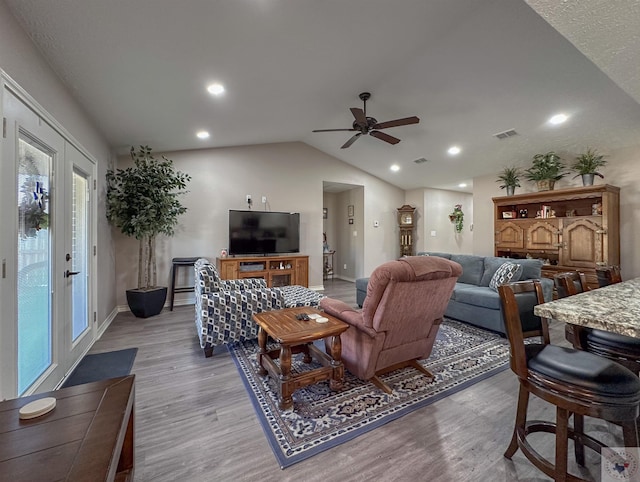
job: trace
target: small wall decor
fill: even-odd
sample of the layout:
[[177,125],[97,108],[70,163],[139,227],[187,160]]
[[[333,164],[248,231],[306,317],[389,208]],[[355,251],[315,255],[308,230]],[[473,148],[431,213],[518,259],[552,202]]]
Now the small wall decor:
[[353,217],[354,215],[354,205],[348,205],[348,217]]
[[349,218],[348,223],[349,221],[350,226],[352,224],[354,224],[354,220],[353,218]]
[[328,217],[328,210],[327,208],[323,208],[323,219],[327,219]]
[[452,213],[449,214],[449,218],[451,222],[455,224],[455,229],[456,233],[461,233],[463,229],[463,225],[464,215],[461,204],[456,204]]

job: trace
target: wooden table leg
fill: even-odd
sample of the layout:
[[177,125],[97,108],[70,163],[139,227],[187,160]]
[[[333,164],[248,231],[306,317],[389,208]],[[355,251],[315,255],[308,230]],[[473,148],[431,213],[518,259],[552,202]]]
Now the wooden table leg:
[[127,473],[129,478],[128,480],[133,480],[134,466],[135,437],[134,433],[135,415],[135,402],[132,402],[131,412],[130,412],[122,448],[118,464],[117,471],[119,473]]
[[333,368],[332,378],[330,380],[330,390],[340,390],[343,388],[344,372],[344,366],[341,360],[341,339],[339,335],[331,337],[331,345],[328,347],[327,339],[325,339],[325,348],[329,348],[328,354],[332,358],[331,364]]
[[301,346],[301,350],[304,354],[303,361],[304,363],[308,364],[312,362],[312,357],[310,353],[309,346],[308,344],[305,344]]
[[261,327],[259,327],[258,335],[258,339],[259,351],[257,359],[258,365],[258,374],[262,376],[266,375],[267,371],[264,367],[263,361],[263,357],[268,356],[266,350],[267,334],[265,330]]
[[292,390],[290,383],[291,373],[291,347],[288,345],[282,345],[280,353],[280,378],[279,382],[280,392],[279,409],[285,410],[293,407]]

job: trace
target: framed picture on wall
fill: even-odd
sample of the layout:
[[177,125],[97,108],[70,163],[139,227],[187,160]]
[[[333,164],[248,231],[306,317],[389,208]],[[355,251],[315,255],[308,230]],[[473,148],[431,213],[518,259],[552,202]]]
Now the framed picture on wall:
[[323,208],[323,219],[327,219],[328,217],[328,210],[327,208]]
[[353,217],[354,215],[354,205],[348,205],[348,217]]

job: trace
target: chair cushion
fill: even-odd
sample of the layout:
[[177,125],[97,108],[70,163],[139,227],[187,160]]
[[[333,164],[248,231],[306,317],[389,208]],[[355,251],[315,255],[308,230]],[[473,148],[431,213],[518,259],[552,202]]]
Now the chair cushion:
[[517,273],[520,268],[520,265],[513,263],[509,262],[505,262],[496,270],[489,283],[489,288],[497,292],[497,288],[501,285],[509,282],[518,280],[516,277]]
[[592,329],[588,331],[587,338],[587,344],[606,348],[610,348],[618,352],[627,354],[631,358],[640,359],[640,339],[597,329]]
[[463,274],[459,277],[458,282],[472,284],[478,286],[480,283],[484,270],[484,257],[475,255],[457,254],[452,254],[450,260],[458,263],[462,266]]
[[525,346],[528,368],[533,371],[562,383],[591,391],[595,394],[603,396],[622,397],[640,397],[640,379],[629,370],[617,363],[590,353],[560,346],[534,344]]
[[172,258],[172,264],[177,264],[194,265],[197,260],[201,258],[198,257],[174,257],[176,258]]
[[491,290],[487,287],[482,287],[468,284],[456,283],[454,290],[454,294],[452,297],[455,301],[475,306],[483,307],[496,310],[500,310],[501,303],[500,298],[497,292]]

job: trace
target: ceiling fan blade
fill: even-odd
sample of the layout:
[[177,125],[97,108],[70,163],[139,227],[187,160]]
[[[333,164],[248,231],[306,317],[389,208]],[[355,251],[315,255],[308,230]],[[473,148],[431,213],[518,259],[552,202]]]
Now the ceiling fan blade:
[[371,130],[370,135],[386,142],[394,145],[400,142],[400,139],[397,138],[382,132],[376,131],[372,131]]
[[350,108],[351,111],[357,123],[365,125],[367,125],[367,120],[363,110],[359,108]]
[[361,131],[353,136],[342,146],[341,145],[341,149],[344,149],[349,147],[362,135]]
[[356,131],[356,129],[324,129],[322,130],[314,130],[311,132],[328,132],[345,131]]
[[383,129],[387,128],[407,125],[419,123],[420,119],[415,116],[383,122],[375,124],[372,128],[375,129]]

